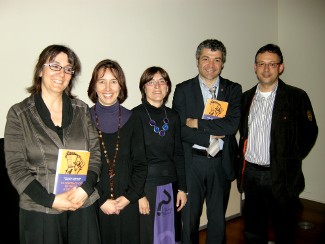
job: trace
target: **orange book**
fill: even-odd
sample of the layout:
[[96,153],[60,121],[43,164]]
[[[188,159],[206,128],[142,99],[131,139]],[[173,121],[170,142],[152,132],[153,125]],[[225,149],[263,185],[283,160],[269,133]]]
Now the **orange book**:
[[228,106],[228,102],[216,100],[214,99],[207,99],[203,114],[203,119],[216,119],[225,117],[227,110]]
[[86,180],[89,163],[90,156],[90,152],[85,150],[63,149],[59,149],[58,156],[55,181],[54,188],[54,194],[62,193],[71,189],[79,186]]

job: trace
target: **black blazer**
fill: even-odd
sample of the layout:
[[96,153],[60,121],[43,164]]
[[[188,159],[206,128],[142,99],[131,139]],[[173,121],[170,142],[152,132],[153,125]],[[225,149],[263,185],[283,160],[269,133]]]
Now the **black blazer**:
[[[286,84],[279,78],[278,87],[276,93],[272,117],[270,151],[270,161],[272,180],[272,190],[275,197],[279,197],[298,196],[303,190],[305,186],[304,178],[302,170],[302,161],[309,153],[316,141],[318,129],[312,106],[308,96],[306,92],[298,88]],[[238,184],[239,191],[242,192],[243,174],[245,167],[243,147],[248,136],[248,117],[251,103],[256,91],[256,85],[253,88],[243,93],[242,100],[242,115],[239,130],[240,134],[239,149],[238,155],[239,159]]]
[[[240,117],[240,101],[242,90],[241,85],[220,77],[220,81],[217,99],[219,100],[228,102],[228,109],[225,117],[220,119],[210,120],[201,119],[203,114],[204,106],[203,97],[200,86],[198,76],[177,85],[174,93],[173,102],[173,108],[180,113],[182,132],[182,136],[185,158],[186,169],[188,169],[192,161],[192,145],[197,144],[205,147],[209,146],[210,135],[227,135],[224,139],[224,144],[222,156],[222,162],[225,173],[229,180],[234,180],[235,176],[235,166],[236,152],[238,148],[235,136],[239,125]],[[198,119],[198,129],[193,129],[186,126],[186,118],[191,118]]]

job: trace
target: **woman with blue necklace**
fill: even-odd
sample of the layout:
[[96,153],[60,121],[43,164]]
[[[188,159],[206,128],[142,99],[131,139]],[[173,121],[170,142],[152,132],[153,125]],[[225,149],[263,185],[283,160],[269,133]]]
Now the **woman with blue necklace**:
[[171,109],[165,106],[171,91],[171,82],[168,73],[160,67],[153,66],[145,70],[140,79],[139,88],[142,95],[142,104],[132,110],[141,117],[145,140],[145,147],[148,163],[148,173],[144,190],[145,196],[139,200],[140,224],[140,240],[141,244],[171,244],[180,243],[181,239],[181,224],[180,211],[185,206],[187,199],[187,193],[185,174],[185,165],[181,140],[180,121],[178,113]]
[[104,59],[95,66],[89,86],[88,91],[88,97],[96,104],[90,110],[91,115],[98,131],[101,144],[101,157],[103,165],[99,181],[97,187],[100,197],[98,200],[99,211],[98,209],[101,240],[103,244],[140,244],[139,231],[139,221],[138,200],[144,196],[144,188],[147,172],[147,166],[146,155],[144,149],[144,139],[141,122],[140,118],[131,111],[120,105],[127,99],[127,90],[124,72],[117,62],[109,59]]

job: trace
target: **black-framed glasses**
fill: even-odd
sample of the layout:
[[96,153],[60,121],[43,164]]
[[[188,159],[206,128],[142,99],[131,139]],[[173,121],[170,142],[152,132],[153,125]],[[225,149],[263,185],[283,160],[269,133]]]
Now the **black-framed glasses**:
[[264,67],[268,66],[268,68],[277,68],[280,63],[276,63],[272,62],[271,63],[257,62],[256,65],[258,68],[266,68]]
[[74,72],[74,69],[70,66],[63,67],[58,64],[54,63],[47,63],[49,64],[44,64],[44,66],[48,66],[51,70],[56,71],[60,71],[62,68],[66,74],[70,74],[70,75],[74,74],[75,70]]

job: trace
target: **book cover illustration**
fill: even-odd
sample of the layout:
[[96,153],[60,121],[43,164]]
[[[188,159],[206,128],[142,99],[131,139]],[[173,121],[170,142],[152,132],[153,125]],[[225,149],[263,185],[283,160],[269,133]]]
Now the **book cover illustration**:
[[57,164],[55,181],[54,188],[54,194],[57,194],[65,192],[73,188],[79,186],[86,180],[89,162],[90,155],[89,151],[82,150],[64,149],[59,149],[58,156]]
[[227,110],[228,106],[228,102],[216,100],[214,99],[207,99],[207,101],[204,110],[202,119],[216,119],[225,117]]

